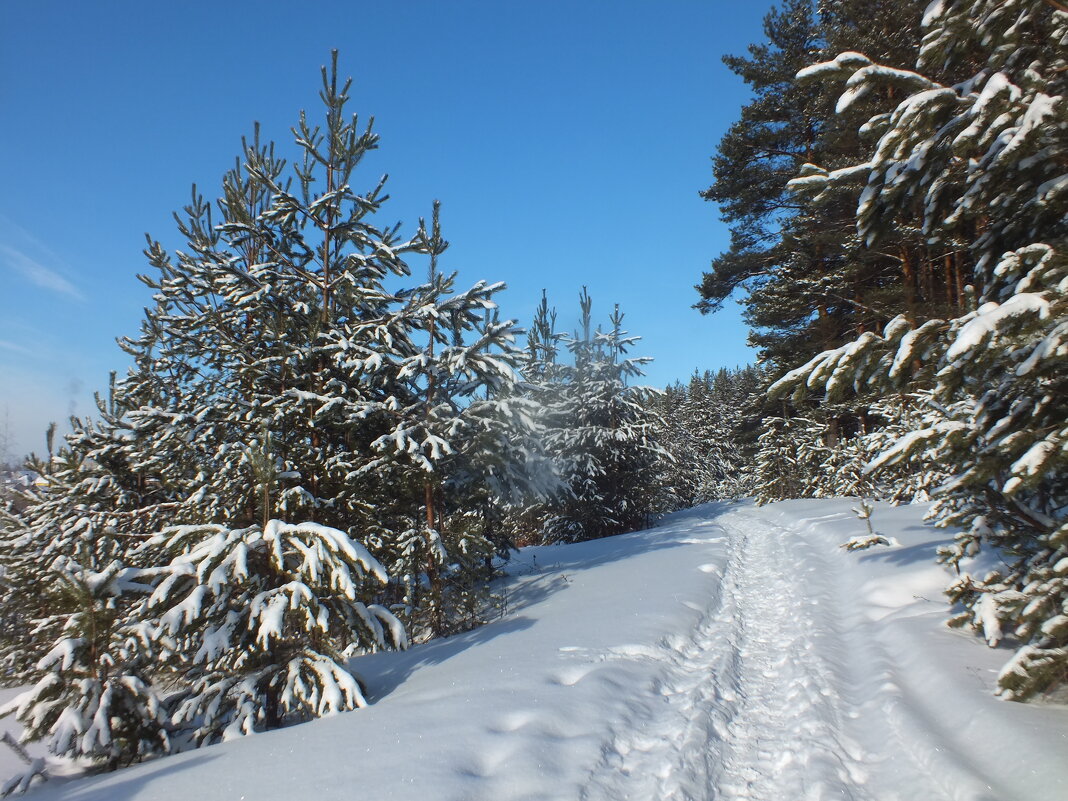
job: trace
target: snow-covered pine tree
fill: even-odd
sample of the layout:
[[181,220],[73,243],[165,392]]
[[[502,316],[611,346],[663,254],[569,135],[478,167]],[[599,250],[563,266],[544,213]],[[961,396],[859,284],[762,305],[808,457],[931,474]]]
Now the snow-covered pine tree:
[[[865,467],[879,451],[873,450],[901,431],[901,421],[909,419],[906,406],[899,400],[897,405],[865,399],[847,404],[824,403],[819,405],[803,404],[792,410],[789,403],[781,403],[783,415],[764,419],[757,462],[758,488],[756,495],[761,504],[789,498],[825,498],[846,496],[879,499],[913,500],[923,487],[930,488],[937,471],[921,476],[915,465],[904,465],[891,473],[875,476]],[[869,405],[885,413],[887,418],[879,417],[869,409]],[[856,422],[857,429],[848,429],[842,424],[846,421]],[[858,406],[866,411],[857,419],[853,413]]]
[[[327,132],[311,127],[304,115],[295,131],[301,156],[294,170],[296,185],[284,177],[286,164],[255,136],[224,180],[217,223],[211,206],[196,193],[178,227],[190,246],[172,257],[153,241],[146,252],[160,277],[142,278],[155,292],[156,306],[148,311],[140,337],[124,342],[137,367],[117,387],[128,407],[132,436],[128,449],[131,463],[161,489],[162,500],[180,507],[171,519],[181,523],[222,522],[238,528],[275,518],[310,519],[368,537],[390,513],[389,478],[359,472],[373,455],[370,444],[386,427],[376,414],[391,396],[393,377],[381,355],[405,346],[406,331],[391,309],[398,301],[382,284],[386,276],[409,273],[402,256],[422,249],[417,239],[399,240],[395,226],[380,230],[371,219],[383,202],[381,182],[365,195],[354,192],[351,175],[363,157],[377,146],[377,136],[343,113],[349,86],[338,87],[335,69],[323,73]],[[372,496],[382,508],[369,506]]]
[[[237,531],[275,519],[306,520],[341,529],[366,544],[394,576],[384,596],[407,618],[437,634],[470,619],[472,593],[446,589],[484,584],[489,557],[498,549],[490,509],[518,487],[536,487],[542,474],[524,400],[514,394],[514,324],[498,320],[493,297],[504,285],[479,282],[467,291],[455,292],[455,276],[440,273],[436,262],[447,246],[435,218],[409,239],[399,238],[399,226],[377,227],[373,218],[385,199],[382,181],[364,195],[352,190],[352,175],[365,155],[377,147],[377,136],[344,113],[350,85],[337,83],[336,63],[323,73],[324,128],[312,127],[303,114],[295,131],[299,157],[291,179],[275,150],[255,137],[224,181],[220,223],[212,221],[212,208],[196,195],[179,227],[191,246],[173,258],[155,243],[147,251],[161,278],[146,279],[158,298],[139,338],[126,344],[140,368],[120,385],[134,405],[136,463],[166,487],[182,509],[175,522],[220,524]],[[412,272],[405,260],[411,253],[431,257],[428,279],[415,287],[394,287]]]
[[[807,0],[781,0],[764,18],[765,41],[749,45],[747,55],[724,56],[724,63],[752,89],[754,96],[722,139],[713,158],[714,184],[701,194],[717,204],[731,231],[731,247],[715,259],[697,288],[701,298],[696,307],[705,312],[715,312],[736,290],[745,289],[744,318],[751,328],[750,343],[760,349],[760,362],[778,376],[815,352],[847,342],[858,332],[882,325],[895,314],[908,288],[898,251],[915,245],[904,236],[876,252],[864,250],[851,225],[859,187],[837,185],[816,211],[800,203],[786,185],[805,162],[819,161],[835,167],[864,159],[868,146],[853,127],[833,118],[834,94],[818,84],[795,82],[794,75],[828,47],[865,49],[892,64],[911,64],[918,42],[919,0],[837,0],[815,4]],[[872,114],[890,108],[888,97],[873,95],[865,101]]]
[[730,470],[722,457],[731,450],[731,437],[723,432],[724,410],[718,407],[712,399],[711,373],[700,374],[695,372],[687,384],[668,387],[662,397],[653,399],[653,406],[658,415],[657,426],[657,441],[672,458],[663,460],[661,480],[676,502],[672,508],[686,508],[716,498],[719,486]]
[[140,516],[138,487],[120,463],[108,463],[107,450],[123,435],[110,425],[117,407],[98,401],[103,419],[98,423],[72,419],[73,431],[55,454],[50,435],[48,459],[30,459],[39,480],[24,493],[19,511],[6,514],[6,566],[3,616],[10,627],[3,642],[5,671],[10,681],[31,686],[1,709],[0,715],[15,714],[23,725],[23,741],[46,740],[49,750],[59,756],[83,758],[111,768],[170,748],[168,713],[152,684],[153,658],[150,633],[129,615],[146,588],[132,581],[127,559],[130,543],[118,531]]
[[129,622],[125,612],[130,603],[122,596],[142,590],[130,581],[132,572],[115,559],[101,571],[87,569],[69,557],[58,556],[46,575],[52,586],[51,596],[63,605],[53,611],[61,623],[60,635],[34,666],[34,684],[0,708],[0,716],[14,714],[23,726],[22,741],[45,740],[50,752],[59,756],[83,758],[111,769],[170,749],[170,722],[165,705],[152,681],[151,630]]
[[565,342],[574,363],[568,366],[555,421],[546,434],[549,453],[556,459],[568,492],[548,506],[543,535],[549,541],[575,541],[612,535],[646,526],[658,493],[655,480],[657,462],[664,453],[654,440],[651,410],[646,400],[652,390],[627,384],[629,379],[642,375],[641,366],[648,358],[626,358],[626,354],[638,337],[630,336],[622,328],[623,315],[616,306],[607,331],[593,330],[591,297],[584,287],[580,295],[580,328]]
[[199,742],[229,739],[289,722],[353,709],[366,703],[358,681],[345,665],[345,655],[368,650],[407,646],[407,636],[400,621],[382,605],[362,603],[367,583],[384,585],[388,575],[376,559],[344,532],[314,522],[290,524],[272,518],[264,524],[235,529],[220,524],[196,524],[166,528],[145,544],[145,551],[170,557],[169,564],[136,572],[136,577],[153,588],[138,612],[152,633],[160,659],[178,673],[173,722]]
[[[483,284],[450,298],[451,278],[404,290],[387,289],[385,279],[410,274],[404,257],[444,246],[436,232],[401,240],[397,226],[378,227],[372,219],[385,200],[381,180],[365,195],[352,189],[352,172],[378,141],[371,129],[345,114],[349,85],[339,85],[334,67],[323,70],[324,127],[313,127],[303,114],[296,128],[298,158],[291,177],[272,146],[253,138],[223,182],[223,197],[215,208],[196,192],[177,224],[189,247],[172,255],[151,239],[146,253],[157,274],[143,279],[155,292],[139,336],[122,342],[135,366],[114,385],[112,405],[99,424],[69,437],[73,463],[21,516],[44,544],[54,528],[56,542],[119,543],[124,571],[134,543],[142,581],[156,588],[140,605],[124,593],[117,608],[116,630],[160,630],[170,680],[193,684],[175,721],[205,740],[358,704],[360,697],[341,655],[404,641],[398,621],[374,601],[402,602],[401,593],[382,586],[383,571],[362,549],[393,557],[425,514],[422,472],[387,453],[381,443],[396,435],[408,409],[431,410],[436,427],[415,443],[438,468],[439,457],[455,457],[436,480],[457,515],[471,495],[500,494],[525,468],[508,462],[527,442],[523,406],[495,393],[511,381],[509,355],[488,355],[513,336],[512,325],[487,316],[496,287]],[[485,571],[484,536],[456,528],[458,549]],[[428,370],[445,384],[453,418],[425,403]],[[236,615],[252,616],[257,643],[226,634]],[[67,572],[100,575],[116,561],[82,559]],[[503,439],[515,446],[494,461],[478,459]],[[431,362],[420,361],[436,325],[440,348]],[[448,571],[463,570],[463,560],[452,559]],[[288,602],[279,619],[277,596]]]
[[0,494],[0,671],[9,675],[12,669],[12,656],[18,650],[17,645],[25,612],[10,601],[19,583],[22,561],[17,551],[17,543],[26,530],[16,510],[14,496],[14,488],[5,488]]
[[[139,687],[149,687],[135,670],[162,670],[139,660],[150,654],[176,670],[183,703],[171,723],[207,740],[359,704],[358,686],[341,661],[343,653],[404,642],[403,631],[389,610],[373,604],[385,572],[357,541],[389,558],[403,552],[412,532],[425,543],[444,530],[454,537],[438,564],[450,577],[484,565],[492,548],[484,529],[472,530],[467,502],[500,501],[511,491],[552,483],[532,440],[529,403],[514,393],[513,323],[498,321],[492,296],[501,286],[483,284],[453,295],[453,279],[435,273],[420,287],[396,291],[385,288],[387,276],[408,276],[406,254],[440,255],[445,246],[436,227],[403,241],[396,226],[379,228],[371,221],[384,199],[382,182],[362,196],[351,188],[350,175],[378,138],[343,113],[349,85],[337,86],[336,64],[323,74],[326,131],[310,126],[303,115],[295,131],[300,156],[290,180],[284,162],[255,136],[224,180],[218,212],[196,192],[177,223],[189,246],[172,256],[151,239],[146,254],[159,275],[143,279],[155,292],[139,336],[123,342],[135,365],[114,387],[113,402],[99,426],[79,428],[69,441],[71,461],[24,516],[39,548],[50,526],[63,534],[54,541],[109,550],[78,561],[61,549],[63,571],[93,605],[56,616],[64,658],[41,661],[37,671],[94,671],[85,654],[94,653]],[[81,682],[63,704],[45,692],[18,709],[36,720],[80,715],[107,696],[100,684]],[[113,728],[109,746],[134,733],[162,726],[161,710],[145,696],[108,710]],[[113,640],[87,652],[74,644],[80,620],[113,632]],[[155,534],[137,550],[141,588],[154,590],[138,604],[126,579],[129,547]],[[417,556],[407,582],[434,585],[433,569]],[[440,621],[448,620],[450,599],[443,591],[428,609]],[[152,736],[139,741],[126,755],[143,754]],[[97,613],[109,615],[109,626],[97,625]],[[108,738],[92,728],[98,746]]]
[[48,607],[45,590],[48,583],[38,558],[41,549],[33,544],[31,531],[19,508],[33,497],[29,487],[8,486],[0,496],[0,673],[4,678],[3,684],[17,684],[41,654],[35,652],[34,643],[40,640],[48,643],[48,634],[38,638],[35,622],[45,615]]
[[666,387],[662,394],[651,397],[647,402],[653,415],[654,432],[653,436],[665,453],[656,466],[656,482],[662,494],[657,504],[662,511],[670,511],[692,507],[697,501],[697,491],[701,461],[692,435],[685,425],[682,409],[687,397],[687,389],[679,381]]
[[[324,131],[302,116],[294,131],[300,156],[289,179],[284,161],[256,134],[225,178],[217,212],[196,192],[177,223],[190,246],[173,257],[151,239],[146,254],[159,276],[142,278],[156,293],[138,337],[122,343],[136,365],[114,388],[125,409],[121,455],[144,487],[148,514],[166,508],[166,520],[130,520],[123,533],[132,536],[156,535],[137,553],[146,581],[156,575],[157,586],[149,601],[134,610],[145,626],[157,625],[166,637],[165,659],[190,690],[174,720],[202,741],[362,704],[341,654],[402,643],[403,636],[382,637],[382,627],[400,630],[398,620],[370,603],[383,589],[385,574],[375,560],[365,561],[359,539],[373,546],[392,539],[390,500],[398,504],[387,475],[362,476],[360,470],[374,454],[370,444],[386,427],[372,415],[389,397],[390,382],[380,354],[406,335],[390,308],[398,302],[381,284],[387,275],[406,275],[403,254],[422,251],[422,242],[398,239],[396,227],[380,230],[371,219],[383,201],[381,181],[364,196],[353,191],[350,178],[363,156],[378,145],[373,131],[345,113],[349,86],[337,84],[336,55],[332,68],[323,70]],[[259,626],[269,616],[277,628],[253,641],[228,629],[242,613]],[[213,561],[233,567],[225,587],[218,584]],[[288,605],[284,623],[275,614],[282,594]]]
[[[783,0],[765,18],[766,42],[751,45],[748,56],[730,56],[724,62],[753,88],[754,97],[720,143],[713,164],[715,182],[703,195],[717,202],[732,231],[731,249],[715,259],[699,287],[701,311],[715,311],[736,289],[745,288],[744,315],[771,381],[819,351],[846,343],[860,333],[879,329],[903,309],[916,321],[944,314],[947,306],[960,306],[959,265],[944,270],[943,252],[930,252],[916,224],[900,224],[873,249],[855,232],[854,211],[862,188],[856,184],[857,164],[867,160],[872,144],[858,129],[865,118],[890,111],[896,103],[892,90],[871,92],[842,116],[833,114],[836,93],[819,83],[794,80],[796,72],[826,52],[827,58],[843,50],[863,50],[886,64],[903,68],[913,63],[919,43],[920,0],[832,0],[815,4],[801,0]],[[849,463],[862,445],[852,439],[874,421],[865,404],[878,397],[837,404],[837,418],[808,404],[783,412],[769,404],[760,417],[800,416],[824,424],[823,439],[809,444],[831,458],[825,470],[816,459],[802,460],[816,469],[800,483],[827,490],[838,481],[831,467]],[[808,181],[805,164],[820,162],[823,192],[818,204],[800,202],[787,181]],[[775,432],[767,431],[765,446],[775,441]]]
[[555,487],[555,475],[539,445],[534,400],[519,394],[517,369],[523,354],[513,345],[519,332],[514,320],[500,321],[493,297],[505,284],[480,281],[464,292],[454,291],[456,273],[444,274],[438,268],[438,259],[449,244],[442,238],[436,204],[430,229],[421,223],[419,236],[431,258],[426,282],[404,294],[405,306],[397,315],[403,322],[408,350],[383,356],[395,370],[386,429],[371,445],[382,456],[363,469],[388,465],[404,485],[415,491],[422,518],[410,521],[389,564],[393,573],[404,578],[404,602],[418,613],[418,623],[434,636],[467,627],[477,618],[490,574],[491,557],[508,544],[493,529],[506,508],[526,495],[543,496]]
[[[935,519],[962,531],[942,558],[964,570],[981,546],[997,548],[1007,565],[984,576],[963,575],[948,591],[967,610],[955,620],[983,629],[992,643],[1006,633],[1019,647],[998,678],[999,693],[1009,699],[1025,698],[1064,680],[1068,657],[1068,427],[1068,370],[1068,182],[1063,169],[1068,160],[1068,12],[1056,4],[1023,0],[935,0],[923,15],[924,37],[915,71],[889,68],[852,52],[802,71],[807,79],[846,80],[839,106],[843,110],[878,87],[892,85],[900,99],[895,109],[866,123],[878,139],[873,158],[862,168],[868,179],[857,213],[857,228],[868,244],[877,244],[902,219],[918,213],[928,243],[946,252],[974,267],[975,286],[960,289],[968,310],[956,317],[916,325],[905,315],[890,322],[880,334],[868,331],[848,346],[821,354],[780,380],[773,390],[776,395],[822,387],[832,399],[848,391],[898,392],[930,380],[933,399],[950,413],[933,406],[922,427],[901,439],[872,463],[875,468],[899,463],[921,453],[944,464],[952,476],[940,491]],[[957,252],[963,235],[968,251]],[[821,177],[814,166],[807,177]]]

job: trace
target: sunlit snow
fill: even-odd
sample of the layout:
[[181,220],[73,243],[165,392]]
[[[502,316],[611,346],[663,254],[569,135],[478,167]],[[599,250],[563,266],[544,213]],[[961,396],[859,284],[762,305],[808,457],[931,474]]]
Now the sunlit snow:
[[[712,504],[674,515],[652,530],[573,545],[530,548],[516,554],[499,589],[503,612],[482,628],[401,651],[356,658],[351,665],[365,684],[369,707],[88,778],[52,780],[31,792],[31,798],[88,801],[184,799],[366,799],[504,801],[511,799],[750,799],[758,801],[821,799],[921,799],[1058,801],[1068,797],[1068,719],[1060,708],[995,700],[994,683],[1007,651],[988,648],[979,637],[946,629],[942,588],[952,577],[935,563],[935,548],[951,536],[921,523],[925,507],[874,506],[872,528],[893,544],[849,554],[839,546],[868,530],[850,509],[856,500],[782,502],[761,508],[745,504]],[[20,769],[12,753],[3,754],[8,774]]]

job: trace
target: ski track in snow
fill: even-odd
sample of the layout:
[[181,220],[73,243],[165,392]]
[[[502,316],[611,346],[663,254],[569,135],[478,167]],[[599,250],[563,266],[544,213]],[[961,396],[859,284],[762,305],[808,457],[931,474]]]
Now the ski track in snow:
[[[658,656],[666,664],[650,695],[635,695],[623,720],[619,720],[584,793],[584,801],[616,799],[657,799],[661,801],[710,801],[717,799],[772,801],[875,800],[866,787],[869,763],[875,759],[847,734],[848,721],[859,714],[836,692],[841,682],[825,656],[826,638],[835,636],[833,623],[805,583],[807,574],[820,569],[813,553],[796,553],[807,547],[798,530],[786,530],[758,515],[736,512],[716,518],[716,523],[728,536],[728,557],[717,597],[691,639],[667,644]],[[927,781],[929,801],[948,797]]]

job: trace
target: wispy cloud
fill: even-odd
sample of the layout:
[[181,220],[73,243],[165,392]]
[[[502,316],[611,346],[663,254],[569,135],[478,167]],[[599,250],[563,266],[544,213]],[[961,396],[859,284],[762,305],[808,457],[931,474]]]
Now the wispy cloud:
[[0,350],[5,350],[25,355],[33,355],[33,352],[29,349],[25,347],[9,341],[0,339]]
[[38,287],[81,301],[87,300],[85,296],[79,288],[63,275],[63,264],[61,259],[23,228],[5,216],[0,215],[0,267],[17,274]]
[[57,272],[13,248],[5,245],[0,245],[0,262],[10,269],[18,273],[37,286],[69,296],[78,300],[85,300],[85,297],[78,288]]

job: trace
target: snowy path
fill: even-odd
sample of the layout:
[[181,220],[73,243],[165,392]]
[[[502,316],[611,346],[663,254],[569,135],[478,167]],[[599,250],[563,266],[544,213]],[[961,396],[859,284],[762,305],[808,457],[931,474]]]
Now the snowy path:
[[[1047,782],[1033,764],[1047,734],[1024,723],[1028,715],[1050,719],[1059,713],[995,701],[983,673],[992,676],[1001,657],[942,628],[944,609],[936,593],[943,585],[928,545],[906,556],[883,550],[859,559],[924,565],[887,579],[865,580],[856,555],[844,556],[837,547],[856,519],[839,511],[812,518],[738,506],[707,521],[725,539],[725,561],[699,567],[722,578],[691,637],[667,639],[653,657],[662,664],[649,692],[635,694],[611,726],[612,734],[582,796],[584,800],[738,801],[997,801],[1056,796],[1052,774]],[[975,659],[949,671],[949,651]],[[983,703],[994,715],[978,714],[973,680],[978,681]],[[1066,735],[1053,729],[1051,744],[1064,743]],[[998,727],[1012,724],[1013,738]]]
[[662,654],[668,666],[656,689],[663,703],[650,704],[646,698],[636,699],[628,719],[623,720],[586,795],[589,800],[619,798],[681,800],[734,799],[809,801],[828,798],[867,799],[863,752],[843,731],[843,717],[832,669],[820,655],[820,639],[827,631],[813,620],[819,600],[804,590],[798,555],[787,549],[801,544],[766,519],[740,512],[717,520],[728,540],[728,555],[718,600],[693,637]]

